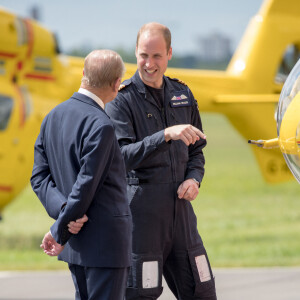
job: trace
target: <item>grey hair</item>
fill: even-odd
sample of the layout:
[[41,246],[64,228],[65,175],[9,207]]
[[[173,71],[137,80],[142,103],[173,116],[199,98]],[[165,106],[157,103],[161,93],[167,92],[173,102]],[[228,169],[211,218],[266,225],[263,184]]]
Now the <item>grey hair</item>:
[[118,78],[122,78],[125,72],[125,67],[122,59],[120,55],[114,51],[105,49],[106,50],[95,50],[88,54],[84,62],[84,74],[81,83],[90,87],[100,88],[104,88],[113,85]]

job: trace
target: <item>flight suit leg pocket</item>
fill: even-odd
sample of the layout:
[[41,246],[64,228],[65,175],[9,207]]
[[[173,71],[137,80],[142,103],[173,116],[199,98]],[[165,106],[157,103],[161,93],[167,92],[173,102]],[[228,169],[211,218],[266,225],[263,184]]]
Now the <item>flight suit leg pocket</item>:
[[162,283],[162,256],[152,255],[146,255],[132,254],[132,266],[129,275],[128,283],[128,287],[126,293],[127,299],[134,299],[138,296],[142,298],[143,297],[152,297],[156,299],[161,295],[163,290]]
[[217,299],[216,297],[215,282],[210,265],[206,251],[203,245],[198,246],[188,250],[189,259],[193,276],[194,277],[195,285],[194,296],[203,298],[211,300]]

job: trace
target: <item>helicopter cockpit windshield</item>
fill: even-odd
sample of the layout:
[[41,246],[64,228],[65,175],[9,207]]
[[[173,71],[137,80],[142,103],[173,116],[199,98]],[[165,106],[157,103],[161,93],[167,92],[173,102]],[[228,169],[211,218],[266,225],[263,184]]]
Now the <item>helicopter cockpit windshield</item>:
[[283,87],[280,97],[278,105],[277,116],[277,128],[278,136],[280,136],[280,146],[287,164],[295,177],[300,184],[300,123],[299,119],[300,105],[300,59],[297,63],[288,77]]

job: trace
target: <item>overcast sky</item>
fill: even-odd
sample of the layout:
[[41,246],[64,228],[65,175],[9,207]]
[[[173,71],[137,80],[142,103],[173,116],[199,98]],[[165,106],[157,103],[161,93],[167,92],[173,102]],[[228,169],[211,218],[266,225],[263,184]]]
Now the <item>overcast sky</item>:
[[57,34],[62,52],[85,45],[92,48],[100,47],[111,48],[122,47],[126,49],[134,49],[137,30],[145,23],[152,21],[163,23],[170,28],[172,35],[173,54],[180,54],[195,53],[197,49],[197,38],[216,32],[220,32],[232,39],[232,51],[236,48],[251,18],[258,12],[263,0],[154,0],[87,0],[83,1],[73,0],[0,0],[0,6],[8,9],[23,17],[28,17],[32,6],[36,5],[40,8],[41,16],[41,23],[46,27]]

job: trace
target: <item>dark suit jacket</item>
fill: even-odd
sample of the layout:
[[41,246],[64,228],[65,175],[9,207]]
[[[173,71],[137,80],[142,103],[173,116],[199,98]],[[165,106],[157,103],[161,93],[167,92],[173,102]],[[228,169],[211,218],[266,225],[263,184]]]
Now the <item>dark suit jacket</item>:
[[[62,245],[66,243],[65,248],[58,258],[69,263],[91,267],[126,267],[130,266],[132,220],[126,194],[125,168],[112,123],[104,111],[94,100],[80,93],[75,93],[71,98],[54,108],[44,119],[34,149],[34,165],[31,180],[32,187],[50,216],[56,220],[51,228],[51,232],[56,241]],[[88,221],[77,235],[69,234],[67,224],[71,221],[81,218],[85,213],[89,217]]]

